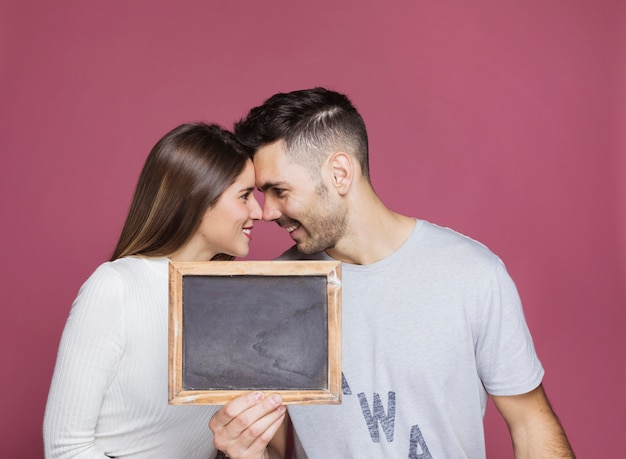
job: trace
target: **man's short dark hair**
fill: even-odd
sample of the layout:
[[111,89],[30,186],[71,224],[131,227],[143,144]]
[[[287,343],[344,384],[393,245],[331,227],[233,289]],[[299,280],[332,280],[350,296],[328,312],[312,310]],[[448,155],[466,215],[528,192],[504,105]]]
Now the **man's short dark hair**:
[[234,131],[238,140],[251,150],[252,154],[262,147],[279,140],[285,141],[286,153],[296,160],[321,167],[328,154],[337,151],[344,151],[354,157],[360,165],[363,176],[369,181],[368,146],[367,132],[364,121],[347,96],[321,87],[276,94],[268,99],[261,105],[250,110],[248,116],[235,124]]

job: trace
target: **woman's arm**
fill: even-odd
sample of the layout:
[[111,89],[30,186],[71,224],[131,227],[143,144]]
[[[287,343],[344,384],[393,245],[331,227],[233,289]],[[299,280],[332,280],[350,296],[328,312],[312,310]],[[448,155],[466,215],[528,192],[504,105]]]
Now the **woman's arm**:
[[105,454],[95,449],[95,431],[105,391],[113,376],[122,351],[120,327],[121,315],[121,283],[118,275],[111,270],[100,267],[82,287],[72,307],[62,335],[44,418],[44,449],[47,458],[70,458],[79,455],[86,458],[106,458]]

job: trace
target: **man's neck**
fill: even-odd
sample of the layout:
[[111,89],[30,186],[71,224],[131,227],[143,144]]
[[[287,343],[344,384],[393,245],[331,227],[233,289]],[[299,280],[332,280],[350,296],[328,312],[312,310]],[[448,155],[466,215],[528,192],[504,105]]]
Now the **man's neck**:
[[373,193],[350,208],[348,225],[344,236],[335,247],[325,250],[329,255],[338,260],[353,264],[367,265],[383,259],[396,252],[407,241],[415,226],[415,219],[392,211],[385,206],[376,195]]

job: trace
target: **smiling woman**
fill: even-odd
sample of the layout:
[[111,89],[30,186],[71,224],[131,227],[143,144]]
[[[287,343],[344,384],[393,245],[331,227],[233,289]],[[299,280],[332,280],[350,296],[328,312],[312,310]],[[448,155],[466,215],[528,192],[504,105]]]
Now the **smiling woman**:
[[253,193],[255,180],[253,163],[248,159],[244,169],[235,182],[224,191],[215,205],[206,211],[197,229],[189,241],[179,250],[169,257],[172,261],[210,260],[217,254],[228,254],[232,256],[245,257],[248,253],[253,221],[261,219],[261,209]]
[[260,218],[261,210],[253,195],[254,171],[251,160],[232,134],[216,125],[184,124],[166,134],[152,149],[141,173],[127,219],[111,260],[99,266],[82,287],[73,305],[63,333],[45,414],[44,435],[46,457],[133,457],[208,458],[216,453],[208,423],[216,408],[212,406],[187,407],[182,409],[168,405],[168,334],[167,325],[168,303],[168,260],[189,261],[223,260],[247,255],[253,221]]
[[[185,250],[192,242],[202,225],[203,220],[218,206],[223,194],[241,193],[240,198],[248,203],[249,214],[254,212],[257,220],[260,216],[260,209],[251,191],[254,187],[254,171],[245,152],[229,131],[222,130],[218,125],[186,124],[174,129],[160,140],[152,150],[142,171],[126,222],[111,261],[129,255],[158,256],[170,256]],[[209,260],[216,257],[221,259],[247,255],[247,251],[235,254],[214,252],[208,256],[212,249],[207,247],[201,255],[193,251],[188,255],[195,258],[178,261],[196,261]]]

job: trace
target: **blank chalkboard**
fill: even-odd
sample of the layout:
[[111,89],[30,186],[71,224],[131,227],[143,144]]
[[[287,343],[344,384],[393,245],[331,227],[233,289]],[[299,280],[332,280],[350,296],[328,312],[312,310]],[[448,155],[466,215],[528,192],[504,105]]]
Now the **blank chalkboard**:
[[322,261],[259,261],[247,262],[218,262],[170,263],[169,354],[169,403],[174,404],[222,404],[245,391],[258,390],[280,394],[286,403],[340,403],[341,383],[341,267],[338,262]]

